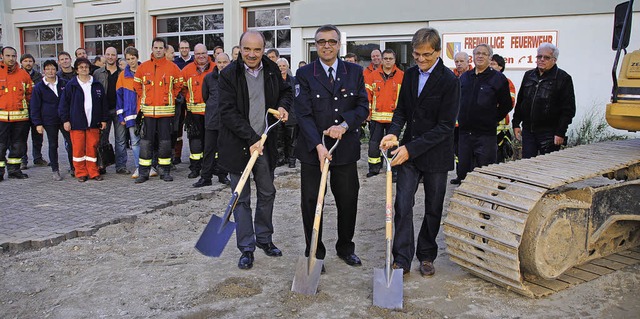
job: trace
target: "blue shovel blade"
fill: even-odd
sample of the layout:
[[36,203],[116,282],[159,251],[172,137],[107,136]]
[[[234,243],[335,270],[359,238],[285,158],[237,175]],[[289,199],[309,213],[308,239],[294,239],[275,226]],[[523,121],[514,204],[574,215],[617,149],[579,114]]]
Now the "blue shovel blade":
[[223,251],[234,231],[237,223],[229,221],[223,225],[223,219],[213,214],[211,218],[195,246],[196,249],[205,256],[214,257],[219,257]]

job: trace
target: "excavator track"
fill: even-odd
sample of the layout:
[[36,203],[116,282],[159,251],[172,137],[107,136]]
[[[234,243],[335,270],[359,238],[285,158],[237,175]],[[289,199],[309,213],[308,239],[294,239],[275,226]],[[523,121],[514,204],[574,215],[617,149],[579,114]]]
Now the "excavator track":
[[[531,241],[526,229],[536,227],[540,218],[530,215],[539,203],[556,194],[567,185],[602,176],[626,175],[627,183],[632,183],[633,191],[639,190],[638,169],[640,165],[640,139],[598,143],[570,148],[543,156],[475,169],[453,193],[444,223],[445,240],[450,259],[477,276],[526,296],[535,298],[542,297],[578,284],[590,281],[619,269],[640,262],[640,248],[637,243],[640,212],[634,212],[631,236],[635,241],[619,240],[615,250],[599,254],[588,250],[590,244],[588,238],[576,243],[570,242],[567,246],[574,244],[580,247],[570,247],[583,252],[573,260],[580,260],[553,277],[530,274],[527,270],[535,263],[527,260],[530,248],[539,244]],[[585,233],[595,232],[592,223],[588,221]],[[553,240],[564,240],[564,238],[550,238],[542,243],[553,246]],[[638,198],[631,197],[631,209],[636,209]],[[575,214],[575,209],[565,215]],[[585,206],[582,211],[590,211]]]

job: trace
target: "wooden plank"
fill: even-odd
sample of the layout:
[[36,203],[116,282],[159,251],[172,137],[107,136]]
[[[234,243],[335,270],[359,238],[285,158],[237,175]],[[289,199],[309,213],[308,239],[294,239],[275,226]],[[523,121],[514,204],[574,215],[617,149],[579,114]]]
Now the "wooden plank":
[[574,277],[566,274],[561,274],[557,279],[568,283],[572,285],[577,285],[585,282],[585,281],[579,278]]
[[576,267],[576,268],[597,274],[601,276],[604,275],[609,274],[615,271],[615,270],[599,266],[595,264],[587,263],[589,264],[585,264],[577,266]]
[[617,254],[612,254],[614,255],[610,255],[603,258],[610,260],[611,260],[622,263],[626,265],[632,265],[638,262],[638,261],[632,258],[627,257]]
[[548,280],[540,278],[536,278],[535,280],[530,281],[530,282],[535,284],[552,290],[556,292],[559,291],[563,290],[569,287],[570,285],[571,284],[562,281],[556,280]]
[[566,272],[565,273],[570,276],[578,278],[585,281],[590,281],[595,279],[599,277],[599,276],[593,273],[578,269],[574,268],[570,269]]
[[599,266],[604,267],[615,270],[619,270],[627,266],[626,264],[620,263],[612,260],[602,259],[604,258],[600,258],[592,261],[590,262]]

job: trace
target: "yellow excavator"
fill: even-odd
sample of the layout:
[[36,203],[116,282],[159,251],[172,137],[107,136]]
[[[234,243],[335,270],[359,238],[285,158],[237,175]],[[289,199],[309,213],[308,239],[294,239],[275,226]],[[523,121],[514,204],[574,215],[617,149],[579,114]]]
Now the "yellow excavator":
[[[543,297],[640,262],[640,139],[628,139],[573,147],[534,158],[476,168],[454,192],[448,208],[443,230],[450,259],[475,275],[528,297]],[[633,0],[618,4],[615,11],[614,34],[612,48],[617,51],[612,73],[614,83],[611,101],[606,110],[606,121],[614,128],[635,132],[640,130],[640,49],[626,55],[630,35]],[[621,51],[625,52],[619,78],[616,77]]]

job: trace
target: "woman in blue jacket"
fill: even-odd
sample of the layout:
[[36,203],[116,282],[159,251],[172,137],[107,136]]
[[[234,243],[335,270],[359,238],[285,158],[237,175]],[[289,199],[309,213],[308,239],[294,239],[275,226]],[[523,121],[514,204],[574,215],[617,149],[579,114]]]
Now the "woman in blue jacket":
[[58,150],[58,130],[62,133],[65,143],[65,148],[68,154],[70,169],[72,176],[74,171],[72,157],[71,141],[69,132],[65,131],[62,126],[62,123],[58,115],[58,106],[61,95],[68,81],[57,77],[58,65],[54,60],[48,60],[43,63],[44,73],[44,79],[35,84],[32,94],[30,105],[30,117],[32,122],[39,134],[46,132],[48,140],[50,165],[53,172],[52,179],[55,181],[62,181],[59,171]]
[[73,148],[73,160],[77,178],[79,182],[84,182],[90,178],[99,181],[103,179],[99,172],[97,164],[97,150],[101,129],[105,129],[107,120],[106,93],[102,85],[89,75],[90,61],[85,58],[79,58],[75,61],[74,66],[78,75],[70,80],[64,90],[59,105],[58,111],[65,130],[70,132]]

